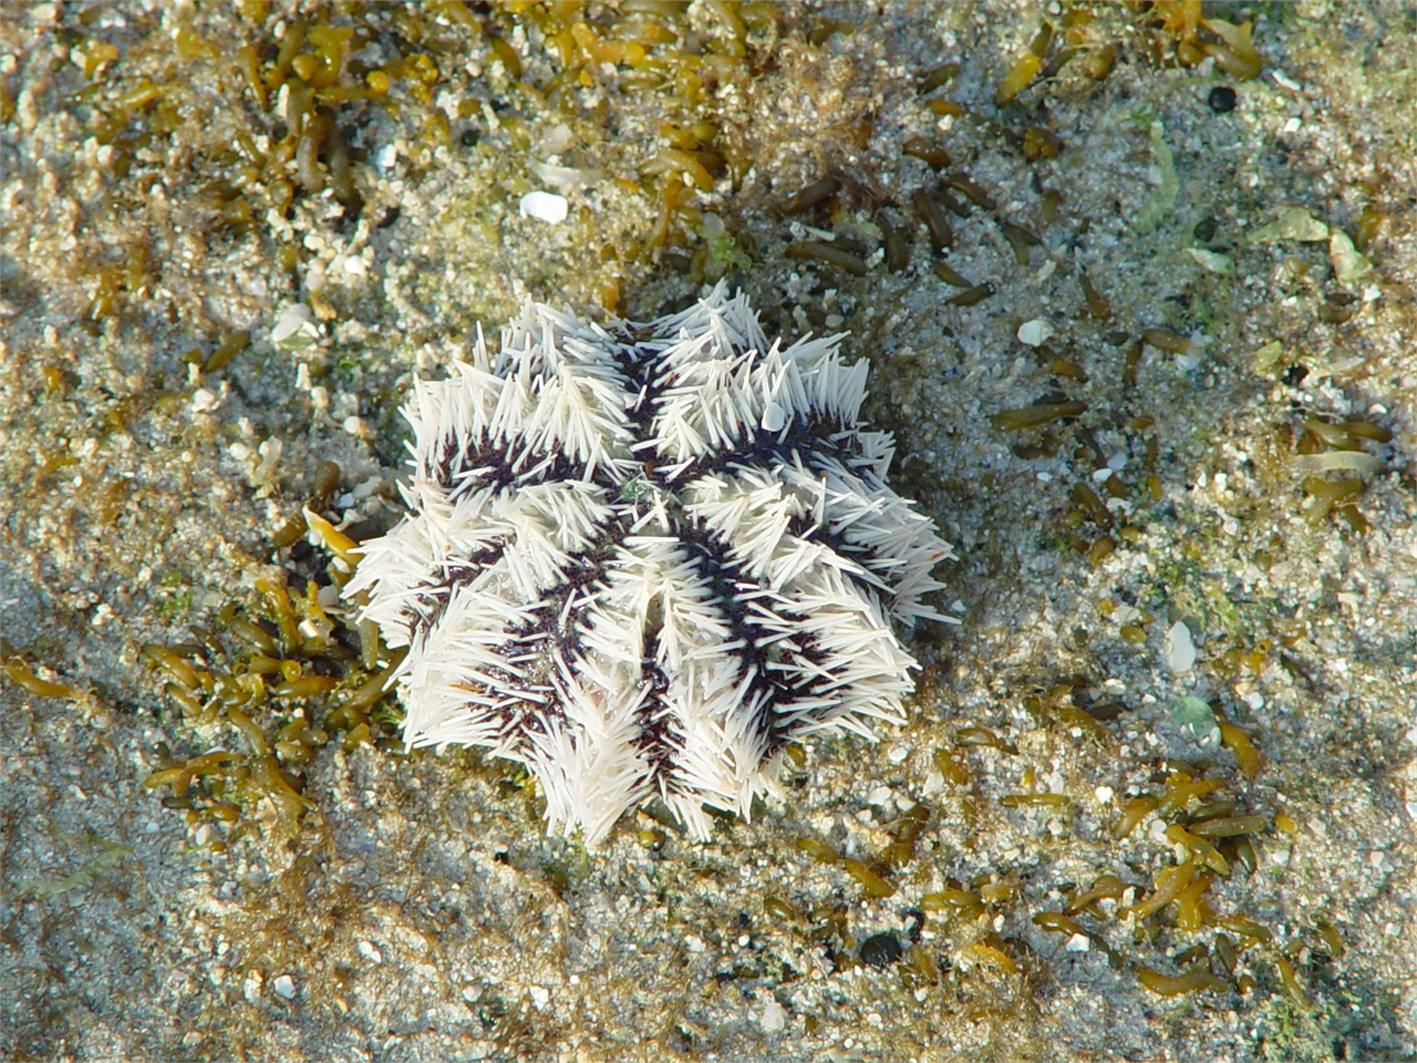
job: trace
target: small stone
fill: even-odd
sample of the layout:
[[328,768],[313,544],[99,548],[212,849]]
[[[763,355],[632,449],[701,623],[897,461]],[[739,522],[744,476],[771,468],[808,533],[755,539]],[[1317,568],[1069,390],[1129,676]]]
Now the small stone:
[[764,1006],[760,1019],[760,1024],[765,1033],[774,1034],[782,1031],[786,1027],[787,1015],[785,1009],[776,999],[770,999]]
[[1037,318],[1023,323],[1018,329],[1017,338],[1023,343],[1033,348],[1041,345],[1054,335],[1056,331],[1050,323],[1043,319]]
[[1329,240],[1329,251],[1336,278],[1340,284],[1350,285],[1372,272],[1374,267],[1371,261],[1357,251],[1351,238],[1342,231],[1334,230]]
[[1190,631],[1183,621],[1178,621],[1167,631],[1166,640],[1167,663],[1172,672],[1178,674],[1189,671],[1196,661],[1197,653]]
[[1170,710],[1173,719],[1195,740],[1203,745],[1212,745],[1219,740],[1219,728],[1213,712],[1208,704],[1200,698],[1193,696],[1186,696],[1178,699],[1171,705]]
[[881,785],[874,788],[868,793],[867,798],[869,804],[873,805],[886,806],[891,803],[894,796],[892,789],[888,786]]
[[861,943],[859,952],[861,960],[868,965],[879,968],[884,968],[899,960],[904,951],[898,939],[893,933],[883,932],[871,936]]
[[564,196],[543,191],[534,191],[523,196],[519,203],[519,213],[524,217],[534,218],[554,225],[566,220],[569,210],[568,202]]
[[1228,86],[1215,86],[1208,95],[1208,104],[1215,113],[1221,114],[1228,113],[1235,108],[1237,101],[1237,95],[1234,89]]
[[1306,210],[1300,207],[1292,207],[1283,211],[1277,220],[1254,231],[1249,237],[1249,241],[1254,244],[1264,244],[1277,242],[1281,240],[1294,240],[1302,242],[1316,242],[1330,240],[1330,230],[1327,224],[1315,218]]
[[1234,264],[1232,259],[1226,255],[1201,248],[1189,248],[1189,253],[1196,262],[1209,272],[1221,275],[1230,274],[1234,269]]
[[309,308],[301,304],[294,304],[285,307],[281,312],[272,330],[270,338],[273,345],[281,348],[297,350],[307,346],[319,339],[319,329]]

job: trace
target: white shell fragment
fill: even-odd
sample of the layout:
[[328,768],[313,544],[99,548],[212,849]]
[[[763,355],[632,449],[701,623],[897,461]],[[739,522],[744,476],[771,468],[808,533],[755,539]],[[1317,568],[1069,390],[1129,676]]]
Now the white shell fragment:
[[1178,674],[1190,671],[1196,661],[1197,653],[1190,630],[1183,621],[1176,621],[1166,633],[1166,651],[1168,667],[1174,673]]
[[787,1026],[787,1014],[785,1008],[774,998],[769,998],[763,1007],[759,1022],[765,1034],[775,1034],[781,1032]]
[[1057,330],[1047,321],[1039,317],[1022,323],[1017,330],[1017,339],[1026,345],[1034,347],[1040,346],[1053,336]]
[[558,194],[542,191],[533,191],[523,196],[519,202],[519,213],[524,217],[528,217],[554,224],[564,221],[568,215],[569,206],[566,198]]
[[363,558],[348,588],[391,647],[409,647],[398,677],[408,746],[474,745],[527,766],[542,783],[552,832],[581,831],[587,845],[600,843],[623,813],[657,797],[699,839],[710,833],[705,805],[748,815],[755,796],[778,792],[777,769],[789,741],[842,727],[868,736],[871,719],[899,722],[915,663],[892,631],[892,620],[945,619],[919,599],[939,587],[930,571],[953,553],[929,521],[884,483],[893,452],[891,438],[859,424],[868,366],[843,362],[837,336],[784,345],[765,336],[747,300],[720,287],[686,311],[642,325],[613,320],[603,328],[529,301],[494,353],[481,339],[448,380],[418,383],[404,411],[413,428],[409,515],[387,534],[362,545]]
[[309,308],[302,304],[291,304],[283,308],[271,332],[271,341],[274,346],[285,349],[301,349],[319,340],[320,336],[319,328]]

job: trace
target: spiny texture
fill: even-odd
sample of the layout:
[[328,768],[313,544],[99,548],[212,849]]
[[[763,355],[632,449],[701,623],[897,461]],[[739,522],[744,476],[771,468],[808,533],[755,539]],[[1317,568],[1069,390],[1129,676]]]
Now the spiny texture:
[[543,784],[551,829],[600,843],[623,813],[656,796],[699,838],[709,833],[706,805],[748,816],[755,795],[778,792],[779,759],[787,742],[815,732],[842,727],[867,735],[870,718],[898,721],[914,663],[893,634],[891,620],[942,619],[919,598],[937,587],[930,568],[952,554],[931,523],[885,485],[892,439],[857,424],[868,367],[842,363],[836,337],[769,344],[744,296],[728,297],[721,285],[690,310],[641,325],[617,321],[604,328],[529,302],[494,354],[480,338],[449,380],[418,384],[404,413],[412,425],[413,477],[404,494],[412,513],[386,535],[369,542],[350,587],[390,646],[409,646],[399,677],[409,746],[471,744],[527,766]]

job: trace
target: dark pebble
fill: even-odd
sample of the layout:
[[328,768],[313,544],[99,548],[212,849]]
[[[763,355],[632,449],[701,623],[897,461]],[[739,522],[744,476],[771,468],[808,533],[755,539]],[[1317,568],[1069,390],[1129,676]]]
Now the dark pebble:
[[1237,95],[1233,88],[1226,86],[1216,86],[1211,91],[1208,98],[1209,105],[1213,111],[1219,114],[1228,113],[1235,108],[1237,101]]
[[903,952],[900,942],[893,933],[883,932],[871,936],[861,943],[859,952],[862,962],[882,969],[899,960]]

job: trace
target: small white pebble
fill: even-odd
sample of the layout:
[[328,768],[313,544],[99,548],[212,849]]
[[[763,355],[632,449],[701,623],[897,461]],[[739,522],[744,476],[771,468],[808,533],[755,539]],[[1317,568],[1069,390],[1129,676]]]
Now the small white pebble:
[[289,974],[284,974],[279,976],[273,981],[272,986],[273,990],[280,996],[288,1000],[294,999],[296,992],[296,987],[293,979]]
[[1055,329],[1045,319],[1037,318],[1023,323],[1017,331],[1017,338],[1024,344],[1034,347],[1040,346],[1055,334]]
[[271,341],[273,345],[297,348],[305,346],[319,338],[319,331],[310,309],[302,304],[293,304],[283,308],[271,332]]
[[565,220],[568,215],[569,205],[565,197],[544,191],[534,191],[523,196],[519,203],[519,213],[524,217],[533,218],[553,224],[557,224]]
[[559,123],[543,133],[534,150],[537,155],[547,157],[564,152],[575,143],[574,133],[566,123]]
[[782,1031],[786,1025],[787,1016],[784,1007],[775,999],[770,999],[764,1006],[760,1019],[760,1023],[765,1033],[773,1034]]
[[1168,631],[1166,637],[1167,662],[1171,671],[1178,674],[1188,671],[1193,667],[1197,656],[1196,649],[1190,631],[1184,622],[1178,620]]

